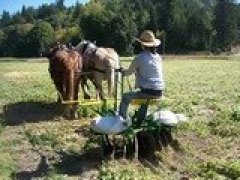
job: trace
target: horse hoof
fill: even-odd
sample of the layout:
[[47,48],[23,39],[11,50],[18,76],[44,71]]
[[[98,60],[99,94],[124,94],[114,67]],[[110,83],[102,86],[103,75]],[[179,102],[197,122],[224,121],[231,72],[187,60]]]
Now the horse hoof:
[[74,119],[79,119],[79,117],[80,117],[78,112],[74,112]]
[[78,119],[78,113],[76,111],[72,110],[70,113],[69,118],[69,120],[74,120]]
[[63,116],[68,120],[72,120],[77,119],[77,114],[76,116],[77,112],[67,109],[65,109]]

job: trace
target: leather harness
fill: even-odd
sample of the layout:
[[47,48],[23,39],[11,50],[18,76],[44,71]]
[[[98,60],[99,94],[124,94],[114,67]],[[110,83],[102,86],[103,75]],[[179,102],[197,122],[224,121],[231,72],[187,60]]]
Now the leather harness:
[[83,71],[83,74],[87,74],[86,73],[88,74],[92,72],[92,71],[96,71],[101,73],[106,74],[106,71],[101,69],[95,68],[94,59],[94,58],[96,55],[97,49],[99,48],[96,48],[89,53],[90,54],[85,54],[85,53],[87,49],[87,44],[86,47],[83,47],[83,53],[82,51],[84,61],[86,61],[87,59],[88,63],[87,62],[88,66],[87,66],[86,70],[90,70],[90,72],[88,71]]

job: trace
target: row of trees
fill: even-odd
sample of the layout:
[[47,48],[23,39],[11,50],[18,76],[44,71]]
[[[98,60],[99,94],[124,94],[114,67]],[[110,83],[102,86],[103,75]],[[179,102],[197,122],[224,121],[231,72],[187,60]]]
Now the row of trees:
[[77,3],[73,6],[68,8],[64,6],[64,0],[58,0],[54,3],[49,5],[45,4],[36,9],[23,6],[21,11],[11,15],[7,11],[3,11],[0,21],[0,56],[37,56],[47,48],[51,44],[57,41],[65,43],[70,42],[75,45],[82,39],[96,40],[98,45],[113,47],[121,54],[132,54],[136,48],[135,43],[135,37],[139,35],[144,29],[152,29],[165,42],[166,51],[170,53],[187,53],[193,51],[228,51],[233,46],[239,43],[240,39],[239,33],[240,23],[240,6],[233,0],[137,0],[133,1],[129,0],[92,0],[88,3],[84,5]]

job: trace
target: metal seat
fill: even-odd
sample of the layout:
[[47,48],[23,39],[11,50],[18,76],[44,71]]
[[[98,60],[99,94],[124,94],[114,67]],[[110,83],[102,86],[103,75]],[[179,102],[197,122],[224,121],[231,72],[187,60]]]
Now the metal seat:
[[134,106],[138,106],[139,107],[135,115],[137,116],[136,120],[137,119],[135,123],[139,124],[139,125],[144,121],[142,120],[146,119],[148,112],[149,106],[151,106],[155,105],[157,110],[160,110],[160,105],[161,97],[157,97],[155,96],[151,97],[142,99],[133,99],[130,104]]
[[161,97],[149,97],[151,98],[138,99],[134,99],[131,101],[131,105],[137,105],[137,106],[145,104],[152,105],[156,105],[160,103],[161,99]]

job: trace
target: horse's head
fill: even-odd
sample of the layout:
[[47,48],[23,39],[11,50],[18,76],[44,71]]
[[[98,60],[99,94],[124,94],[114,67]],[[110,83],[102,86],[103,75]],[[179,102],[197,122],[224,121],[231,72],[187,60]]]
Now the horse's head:
[[45,51],[43,55],[49,59],[50,59],[55,55],[57,51],[68,51],[69,49],[66,45],[59,42],[57,42],[55,43],[50,45],[46,51]]
[[90,51],[95,49],[98,47],[95,45],[96,44],[90,41],[84,40],[82,41],[78,44],[76,48],[80,54],[84,54],[86,51]]
[[43,56],[48,58],[49,60],[55,55],[57,51],[61,50],[61,45],[58,41],[57,43],[51,44],[43,54]]

